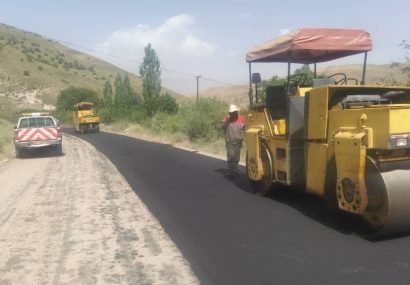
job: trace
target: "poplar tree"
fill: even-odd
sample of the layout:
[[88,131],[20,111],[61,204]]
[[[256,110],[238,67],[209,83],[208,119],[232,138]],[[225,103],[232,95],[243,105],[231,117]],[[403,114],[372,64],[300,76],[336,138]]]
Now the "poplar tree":
[[113,92],[111,84],[109,80],[106,80],[104,85],[103,94],[103,98],[105,106],[112,106],[113,100]]
[[122,105],[124,94],[122,80],[120,73],[117,73],[117,74],[114,80],[114,91],[115,93],[114,98],[114,102],[116,107],[120,107]]
[[160,80],[161,73],[160,66],[160,62],[155,51],[151,46],[151,44],[149,44],[144,48],[145,54],[143,61],[139,67],[139,73],[143,82],[143,96],[147,111],[149,115],[153,115],[155,112],[157,99],[159,98],[161,89],[161,78]]

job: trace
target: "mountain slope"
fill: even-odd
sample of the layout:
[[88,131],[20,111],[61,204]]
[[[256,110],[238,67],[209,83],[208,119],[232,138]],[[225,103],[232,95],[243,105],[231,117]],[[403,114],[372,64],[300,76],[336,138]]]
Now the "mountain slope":
[[[21,107],[36,107],[53,108],[46,105],[54,105],[60,91],[70,85],[92,89],[101,94],[105,80],[113,81],[117,73],[127,73],[112,65],[94,57],[68,48],[54,41],[46,39],[37,34],[20,30],[0,23],[0,97],[7,97],[14,101]],[[128,73],[133,89],[141,95],[142,80],[133,74]],[[164,88],[162,92],[169,92],[179,100],[183,100],[183,96]]]

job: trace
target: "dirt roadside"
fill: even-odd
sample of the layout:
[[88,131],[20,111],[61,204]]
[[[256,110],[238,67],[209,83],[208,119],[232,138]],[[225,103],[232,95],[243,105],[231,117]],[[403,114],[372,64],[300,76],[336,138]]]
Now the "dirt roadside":
[[0,284],[199,284],[189,265],[158,222],[150,213],[110,161],[89,144],[72,136],[64,135],[64,156],[56,157],[40,157],[12,160],[0,166]]

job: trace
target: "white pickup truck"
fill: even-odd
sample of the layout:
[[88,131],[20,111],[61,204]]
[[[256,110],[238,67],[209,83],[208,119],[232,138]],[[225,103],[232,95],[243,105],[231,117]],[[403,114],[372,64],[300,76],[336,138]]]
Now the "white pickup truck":
[[23,116],[19,118],[18,123],[15,129],[14,138],[15,149],[16,157],[19,158],[25,153],[31,150],[45,148],[53,150],[56,155],[62,155],[62,133],[55,119],[47,113],[31,113],[29,114],[23,114]]

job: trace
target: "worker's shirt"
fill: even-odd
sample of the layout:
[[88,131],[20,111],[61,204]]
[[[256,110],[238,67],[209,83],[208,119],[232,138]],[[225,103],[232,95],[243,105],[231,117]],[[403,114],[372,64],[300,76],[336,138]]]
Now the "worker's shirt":
[[240,142],[244,139],[245,133],[244,135],[245,121],[245,117],[241,115],[240,114],[236,120],[237,121],[231,121],[228,116],[225,117],[223,123],[222,127],[223,127],[225,134],[225,141],[228,142]]

